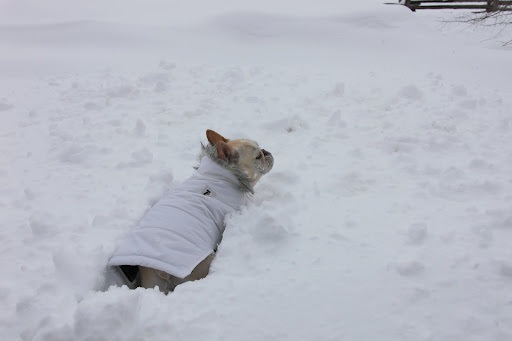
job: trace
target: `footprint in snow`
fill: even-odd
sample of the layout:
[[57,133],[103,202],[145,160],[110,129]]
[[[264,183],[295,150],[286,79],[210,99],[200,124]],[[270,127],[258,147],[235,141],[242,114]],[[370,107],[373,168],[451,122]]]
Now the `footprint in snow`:
[[83,108],[88,111],[97,111],[102,109],[102,107],[96,103],[92,102],[87,102],[83,104]]
[[456,85],[458,86],[453,86],[451,91],[453,95],[457,96],[462,97],[467,95],[467,91],[464,85]]
[[425,224],[421,223],[416,223],[411,225],[410,225],[406,233],[407,243],[410,245],[418,245],[423,244],[427,236],[427,227]]
[[407,262],[402,262],[394,264],[394,269],[396,270],[399,275],[406,277],[410,277],[418,275],[424,272],[425,268],[425,267],[422,263],[415,261],[405,261]]
[[151,163],[153,160],[153,155],[151,151],[147,148],[144,148],[137,151],[136,151],[131,154],[133,160],[129,162],[122,162],[117,165],[117,168],[121,169],[124,168],[135,168],[142,167],[146,165]]
[[9,110],[13,108],[13,106],[8,104],[4,102],[0,102],[0,111],[5,111]]
[[139,118],[136,123],[135,126],[134,131],[133,131],[136,136],[142,137],[146,136],[146,125],[143,120]]
[[500,264],[499,271],[502,276],[505,277],[512,279],[512,262],[505,262],[505,261]]
[[335,86],[328,92],[327,97],[329,97],[340,98],[344,96],[345,90],[345,84],[342,82],[338,82],[340,83],[335,84]]
[[399,91],[399,95],[405,99],[417,101],[423,99],[423,95],[422,91],[415,85],[411,84],[404,87]]
[[161,60],[158,66],[159,66],[159,68],[164,70],[166,71],[170,71],[176,68],[176,64],[175,63],[164,60]]
[[58,225],[57,218],[50,214],[45,212],[36,212],[30,217],[28,222],[34,236],[38,238],[45,237],[50,237],[56,234],[59,230]]

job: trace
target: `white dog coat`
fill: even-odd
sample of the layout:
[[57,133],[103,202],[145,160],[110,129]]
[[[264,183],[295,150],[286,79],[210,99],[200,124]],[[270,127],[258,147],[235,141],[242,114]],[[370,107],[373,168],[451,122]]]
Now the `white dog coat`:
[[225,228],[224,221],[225,215],[241,208],[244,200],[244,194],[240,188],[240,182],[233,174],[216,163],[207,156],[203,156],[197,173],[176,188],[171,190],[152,207],[141,220],[135,230],[131,232],[116,251],[109,261],[109,266],[134,265],[139,265],[163,271],[179,278],[183,278],[190,274],[199,263],[214,251],[220,242]]

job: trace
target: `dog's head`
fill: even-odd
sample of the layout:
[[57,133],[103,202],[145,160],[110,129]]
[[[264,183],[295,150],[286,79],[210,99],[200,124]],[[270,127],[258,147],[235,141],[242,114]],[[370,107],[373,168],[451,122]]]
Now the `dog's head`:
[[261,177],[272,169],[274,160],[271,153],[259,147],[258,143],[254,141],[246,139],[241,139],[229,140],[212,130],[207,130],[206,132],[207,138],[210,144],[216,147],[219,158],[231,164],[236,164],[248,177],[253,187]]

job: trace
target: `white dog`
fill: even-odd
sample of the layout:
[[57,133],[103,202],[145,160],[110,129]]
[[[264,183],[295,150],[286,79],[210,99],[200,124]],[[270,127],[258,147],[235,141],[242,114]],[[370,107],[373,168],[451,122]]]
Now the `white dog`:
[[197,172],[182,184],[169,192],[152,207],[142,219],[135,230],[130,233],[111,258],[108,264],[118,270],[125,280],[125,284],[133,288],[139,286],[150,288],[158,286],[160,290],[166,293],[173,291],[176,285],[189,281],[203,278],[207,275],[217,247],[221,240],[224,229],[224,219],[226,214],[240,209],[246,193],[253,193],[253,187],[261,177],[273,168],[273,158],[270,152],[261,149],[255,141],[245,139],[229,140],[211,130],[207,130],[208,145],[203,147]]

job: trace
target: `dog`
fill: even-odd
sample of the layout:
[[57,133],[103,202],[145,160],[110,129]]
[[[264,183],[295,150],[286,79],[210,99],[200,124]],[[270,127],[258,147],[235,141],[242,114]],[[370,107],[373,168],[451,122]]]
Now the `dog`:
[[129,234],[109,260],[108,265],[116,270],[130,288],[140,287],[149,288],[157,287],[166,294],[173,291],[177,285],[206,277],[225,228],[224,219],[227,214],[240,210],[248,193],[254,193],[254,187],[261,177],[269,172],[273,167],[274,159],[271,153],[259,147],[257,142],[247,139],[228,140],[213,130],[207,130],[206,135],[209,143],[202,146],[202,151],[199,157],[200,163],[195,174],[183,183],[170,191],[153,206],[140,221],[136,229]]

